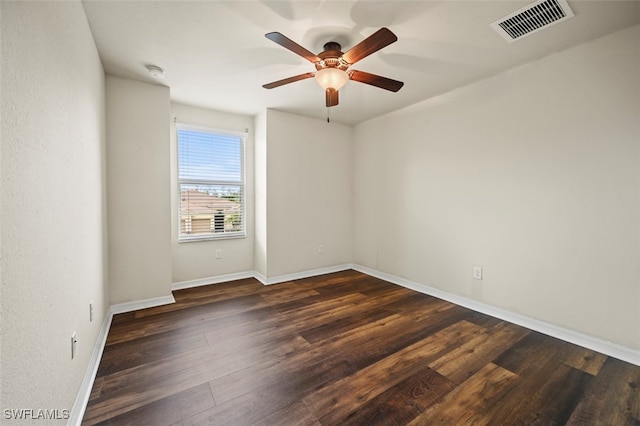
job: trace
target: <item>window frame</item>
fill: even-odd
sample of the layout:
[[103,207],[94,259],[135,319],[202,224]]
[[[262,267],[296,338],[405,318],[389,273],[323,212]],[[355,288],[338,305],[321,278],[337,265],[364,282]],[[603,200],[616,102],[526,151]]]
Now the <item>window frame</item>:
[[[246,214],[246,149],[247,131],[243,132],[175,122],[176,152],[176,174],[177,202],[175,207],[177,211],[177,239],[178,243],[246,238],[247,233]],[[225,232],[217,233],[213,232],[205,234],[192,235],[182,234],[181,212],[182,196],[181,188],[182,184],[195,185],[239,186],[240,190],[241,230],[236,232]],[[180,144],[179,131],[184,130],[217,135],[239,137],[240,141],[240,182],[232,181],[197,179],[180,179]]]

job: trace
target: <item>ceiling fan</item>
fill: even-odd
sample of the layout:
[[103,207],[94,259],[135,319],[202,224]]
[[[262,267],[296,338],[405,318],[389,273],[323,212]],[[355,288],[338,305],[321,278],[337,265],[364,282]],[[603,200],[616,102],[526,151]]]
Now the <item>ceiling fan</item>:
[[264,35],[268,39],[297,54],[315,65],[317,73],[309,72],[263,85],[267,90],[298,81],[314,77],[319,84],[325,89],[326,107],[338,106],[338,90],[351,80],[396,92],[405,84],[399,81],[361,71],[348,69],[355,63],[396,41],[397,37],[388,28],[382,28],[362,41],[345,53],[341,51],[341,44],[331,41],[325,44],[323,52],[316,55],[285,36],[278,32],[271,32]]

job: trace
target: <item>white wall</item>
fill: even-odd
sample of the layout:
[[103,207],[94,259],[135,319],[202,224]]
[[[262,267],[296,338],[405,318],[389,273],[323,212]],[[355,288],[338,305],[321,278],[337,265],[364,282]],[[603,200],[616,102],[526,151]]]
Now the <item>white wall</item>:
[[[171,246],[173,283],[204,279],[223,275],[253,271],[254,218],[253,163],[254,154],[253,149],[253,117],[220,112],[176,103],[171,103],[171,205]],[[177,154],[176,133],[174,116],[178,123],[196,125],[214,129],[241,132],[248,130],[245,147],[245,162],[246,237],[211,241],[178,242],[178,217]],[[222,259],[216,259],[215,254],[217,249],[222,249]]]
[[[406,110],[364,123],[354,128],[354,262],[372,268],[638,350],[640,346],[640,64],[640,27],[635,26],[430,100]],[[484,281],[470,279],[473,264],[484,266]]]
[[112,303],[135,301],[170,295],[171,283],[170,168],[170,111],[169,88],[111,76],[106,77],[108,226],[109,230],[109,281]]
[[[37,408],[62,411],[71,409],[86,369],[108,305],[106,278],[106,216],[104,190],[105,168],[104,73],[80,2],[1,2],[2,74],[2,158],[0,176],[1,200],[1,296],[0,410]],[[77,356],[71,360],[70,339],[74,330],[77,334]],[[59,424],[67,421],[22,420],[15,424]],[[95,303],[95,320],[89,323],[89,301]]]
[[[351,127],[268,109],[267,114],[266,146],[267,206],[267,266],[268,278],[293,273],[349,263],[352,255],[351,208]],[[318,253],[318,244],[324,245],[324,253]]]
[[268,274],[267,269],[267,171],[267,137],[266,133],[267,123],[267,113],[265,109],[255,117],[254,122],[255,135],[254,142],[254,216],[255,219],[254,260],[253,270],[260,276],[266,278]]

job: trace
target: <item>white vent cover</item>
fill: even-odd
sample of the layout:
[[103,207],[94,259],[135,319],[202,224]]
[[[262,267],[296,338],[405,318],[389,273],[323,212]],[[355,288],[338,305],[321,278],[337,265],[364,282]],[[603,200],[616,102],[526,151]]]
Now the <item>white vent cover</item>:
[[574,16],[566,0],[540,0],[490,24],[490,26],[509,42],[513,42],[543,29],[551,25],[561,22]]

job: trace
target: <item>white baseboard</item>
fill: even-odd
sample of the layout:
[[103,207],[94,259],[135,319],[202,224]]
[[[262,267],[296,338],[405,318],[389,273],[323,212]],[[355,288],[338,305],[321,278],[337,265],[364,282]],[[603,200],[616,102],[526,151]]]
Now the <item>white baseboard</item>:
[[72,408],[70,414],[67,424],[69,426],[80,426],[86,409],[97,372],[105,346],[113,315],[109,308],[106,314],[94,346],[84,377]]
[[172,285],[172,291],[196,287],[207,285],[220,283],[255,277],[255,273],[252,271],[247,271],[245,272],[235,273],[217,276],[185,281],[174,283]]
[[175,303],[175,299],[171,293],[170,295],[153,298],[146,299],[138,301],[127,302],[111,305],[110,310],[113,315],[117,314],[129,312],[169,304]]
[[302,279],[320,275],[352,269],[352,264],[339,265],[309,270],[288,274],[268,278],[262,274],[256,271],[248,271],[210,277],[179,282],[172,284],[172,291],[177,290],[226,282],[249,278],[254,278],[264,285],[270,285],[289,281]]
[[254,278],[264,285],[267,285],[267,281],[268,281],[267,277],[260,273],[256,271],[254,271],[253,274]]
[[352,269],[424,294],[430,295],[487,315],[495,317],[530,329],[601,353],[635,365],[640,366],[640,352],[624,346],[559,326],[489,305],[435,288],[363,266],[354,264]]
[[342,264],[344,265],[339,265],[321,268],[282,275],[268,278],[261,274],[254,272],[254,277],[264,285],[270,285],[289,281],[298,280],[315,276],[337,272],[352,269],[352,264]]

